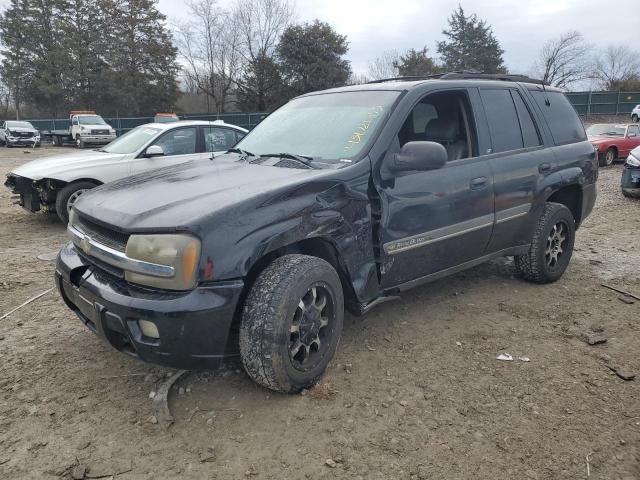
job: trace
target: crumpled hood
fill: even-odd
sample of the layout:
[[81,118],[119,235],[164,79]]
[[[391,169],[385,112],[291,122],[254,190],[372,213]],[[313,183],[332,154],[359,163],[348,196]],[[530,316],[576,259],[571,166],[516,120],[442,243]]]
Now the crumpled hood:
[[13,174],[35,180],[39,180],[45,178],[62,179],[66,181],[65,173],[72,170],[80,168],[89,167],[93,164],[97,163],[101,164],[122,159],[123,154],[113,154],[92,150],[49,157],[32,161],[18,167],[12,171]]
[[264,195],[265,202],[288,186],[303,188],[305,181],[328,175],[332,170],[314,170],[265,166],[236,161],[237,157],[222,156],[212,160],[199,160],[138,175],[107,184],[84,194],[75,205],[77,211],[94,219],[122,230],[131,232],[171,230],[187,230],[198,232],[204,219],[224,209],[238,205],[248,199]]
[[11,132],[21,132],[38,133],[38,130],[34,128],[22,127],[9,127],[7,130]]

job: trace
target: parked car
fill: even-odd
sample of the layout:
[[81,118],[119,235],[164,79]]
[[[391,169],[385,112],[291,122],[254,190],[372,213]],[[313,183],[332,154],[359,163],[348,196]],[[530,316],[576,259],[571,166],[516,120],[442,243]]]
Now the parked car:
[[54,146],[61,146],[65,143],[72,142],[79,148],[84,148],[88,145],[102,145],[107,144],[116,138],[116,130],[106,123],[101,116],[92,111],[71,111],[69,117],[70,124],[68,129],[64,130],[55,130],[48,132],[51,137]]
[[276,391],[295,392],[316,383],[335,353],[342,329],[345,307],[360,315],[407,289],[503,256],[515,256],[515,269],[527,280],[543,284],[559,280],[570,262],[576,230],[591,211],[596,197],[597,161],[578,115],[561,91],[514,75],[444,74],[440,78],[395,80],[340,88],[299,96],[267,117],[232,150],[216,159],[150,173],[102,186],[81,197],[73,207],[68,228],[72,241],[59,252],[55,279],[62,298],[87,327],[122,352],[150,362],[184,368],[214,367],[224,357],[239,354],[248,375],[259,384]]
[[39,147],[41,144],[41,140],[39,131],[33,127],[31,123],[26,121],[9,120],[0,123],[0,145],[3,145],[9,148],[15,146],[34,146]]
[[610,166],[617,158],[625,158],[633,148],[640,145],[640,126],[632,124],[594,124],[586,130],[589,140],[596,150],[599,158],[600,166]]
[[631,118],[632,122],[637,123],[640,121],[640,104],[634,107],[631,113]]
[[621,187],[623,195],[627,197],[631,197],[640,198],[640,147],[637,147],[631,151],[625,162],[621,180]]
[[162,124],[150,124],[139,126],[100,149],[80,153],[68,154],[35,160],[18,167],[9,174],[5,185],[15,194],[20,196],[19,205],[31,212],[36,212],[43,208],[49,211],[56,211],[63,223],[67,223],[69,210],[81,194],[99,185],[139,173],[202,158],[210,158],[229,149],[248,132],[244,129],[230,124],[200,121],[185,121]]

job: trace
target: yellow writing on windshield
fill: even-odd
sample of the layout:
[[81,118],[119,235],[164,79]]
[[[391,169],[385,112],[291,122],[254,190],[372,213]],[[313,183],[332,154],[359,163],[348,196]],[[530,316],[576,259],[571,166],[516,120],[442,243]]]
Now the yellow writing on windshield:
[[347,152],[353,149],[353,147],[361,143],[365,138],[370,127],[381,114],[384,110],[384,106],[375,106],[368,111],[365,119],[357,125],[354,131],[350,136],[343,150]]

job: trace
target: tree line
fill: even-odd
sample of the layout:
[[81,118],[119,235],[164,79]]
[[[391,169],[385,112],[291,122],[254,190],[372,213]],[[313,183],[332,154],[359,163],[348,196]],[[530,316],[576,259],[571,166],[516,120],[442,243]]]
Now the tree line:
[[[366,74],[354,74],[347,58],[349,40],[325,22],[296,23],[293,0],[236,0],[227,8],[221,7],[217,0],[188,0],[186,20],[170,24],[157,7],[157,0],[12,0],[0,17],[0,42],[2,50],[0,69],[0,111],[13,109],[18,117],[24,108],[41,115],[61,116],[71,109],[94,109],[106,115],[126,114],[146,116],[154,112],[177,109],[190,98],[195,110],[222,113],[229,111],[271,111],[294,96],[311,91],[397,76],[421,76],[461,70],[491,73],[508,73],[503,58],[504,50],[487,21],[467,12],[460,5],[452,12],[432,55],[428,47],[386,51],[370,61]],[[579,32],[570,31],[545,43],[529,73],[563,89],[589,82],[597,88],[640,90],[640,62],[638,53],[624,46],[611,46],[600,52],[588,44]]]

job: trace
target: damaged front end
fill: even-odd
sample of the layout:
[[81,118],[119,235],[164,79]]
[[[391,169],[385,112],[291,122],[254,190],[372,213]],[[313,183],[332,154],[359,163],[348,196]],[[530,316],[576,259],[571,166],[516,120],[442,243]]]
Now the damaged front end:
[[28,211],[34,213],[42,209],[46,211],[55,211],[55,200],[56,192],[60,187],[56,181],[47,179],[35,180],[13,174],[8,174],[7,179],[4,184],[16,198],[16,203]]

